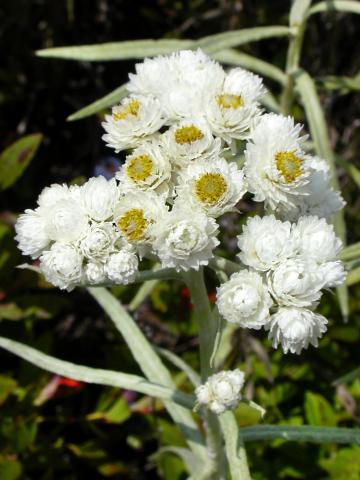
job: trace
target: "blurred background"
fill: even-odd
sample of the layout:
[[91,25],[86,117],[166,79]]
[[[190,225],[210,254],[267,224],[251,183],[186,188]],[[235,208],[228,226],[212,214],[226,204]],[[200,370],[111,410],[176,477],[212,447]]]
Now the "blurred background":
[[[53,289],[34,273],[14,268],[25,261],[16,250],[13,227],[17,215],[26,208],[33,208],[41,189],[50,183],[76,182],[95,174],[112,175],[121,158],[113,157],[102,141],[101,114],[75,122],[66,122],[67,116],[124,83],[135,65],[132,61],[91,63],[38,58],[34,55],[35,50],[56,46],[77,45],[147,38],[196,38],[229,30],[269,25],[287,25],[291,2],[282,0],[60,0],[0,0],[0,152],[28,134],[35,134],[37,151],[27,167],[27,156],[31,150],[20,150],[14,169],[16,180],[9,185],[0,180],[0,334],[24,342],[60,358],[86,365],[139,373],[126,347],[111,324],[87,293],[79,289],[69,294]],[[0,350],[0,479],[72,480],[79,479],[186,479],[180,459],[172,455],[157,452],[159,446],[182,445],[180,435],[158,403],[130,392],[92,386],[48,374]],[[296,358],[271,349],[265,337],[247,332],[234,332],[231,349],[224,362],[227,367],[241,366],[251,375],[246,394],[268,410],[267,423],[354,426],[360,423],[360,378],[334,388],[331,381],[360,365],[360,288],[355,284],[351,290],[349,323],[343,323],[335,296],[329,294],[322,302],[320,311],[330,319],[331,327],[318,350],[313,349]],[[345,214],[349,244],[359,240],[359,171],[348,166],[359,167],[360,129],[358,87],[331,81],[330,75],[355,79],[360,70],[359,41],[359,16],[335,11],[312,16],[306,31],[301,66],[316,79],[329,127],[331,142],[339,160],[338,177],[347,205]],[[248,445],[253,479],[360,479],[360,446],[320,446],[278,441]],[[159,282],[148,300],[135,311],[136,319],[154,344],[172,349],[197,366],[197,340],[188,293],[181,285]],[[288,40],[284,37],[245,45],[240,49],[284,69]],[[239,216],[229,215],[223,220],[224,236],[230,255],[240,227]],[[236,413],[242,426],[260,422],[257,414],[243,406]],[[113,292],[128,303],[136,292],[136,287],[115,287]],[[304,122],[302,108],[295,106],[292,112],[297,121]],[[266,86],[277,96],[280,92],[277,83],[266,80]],[[187,388],[185,379],[178,373],[177,382]],[[249,211],[250,204],[245,203],[242,210]],[[215,290],[210,277],[209,290]]]

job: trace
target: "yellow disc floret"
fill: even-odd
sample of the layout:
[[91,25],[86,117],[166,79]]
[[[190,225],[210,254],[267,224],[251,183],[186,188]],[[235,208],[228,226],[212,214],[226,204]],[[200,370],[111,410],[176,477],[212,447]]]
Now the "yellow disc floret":
[[202,139],[204,136],[203,132],[198,128],[194,125],[189,125],[178,128],[175,132],[175,142],[181,145],[186,144],[190,144],[197,141]]
[[129,242],[136,242],[144,239],[145,233],[147,227],[149,222],[145,218],[143,210],[134,208],[129,210],[120,217],[117,221],[117,225]]
[[131,99],[127,104],[117,107],[115,112],[113,112],[113,118],[116,120],[122,120],[127,118],[130,116],[137,116],[140,106],[140,102],[136,99]]
[[216,173],[205,173],[200,177],[196,180],[194,188],[196,197],[203,203],[209,205],[215,205],[222,198],[224,194],[227,190],[227,184],[222,174]]
[[126,167],[126,174],[134,183],[138,183],[144,181],[151,175],[153,167],[153,162],[149,155],[142,154],[134,157],[129,160]]
[[243,98],[239,95],[229,94],[223,94],[218,96],[217,97],[217,102],[220,107],[226,109],[237,109],[243,106],[244,104]]
[[302,159],[295,155],[293,151],[284,151],[275,153],[275,161],[277,169],[281,174],[287,183],[291,183],[295,180],[300,176],[301,176],[303,172],[302,167]]

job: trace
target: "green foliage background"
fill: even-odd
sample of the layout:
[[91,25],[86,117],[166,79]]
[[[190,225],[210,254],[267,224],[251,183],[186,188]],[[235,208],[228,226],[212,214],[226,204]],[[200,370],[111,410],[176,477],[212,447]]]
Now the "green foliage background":
[[[4,150],[22,137],[22,141],[0,157],[0,334],[18,340],[63,359],[90,366],[140,373],[127,348],[109,320],[85,291],[78,289],[70,294],[53,289],[33,272],[15,269],[23,260],[15,247],[13,225],[19,212],[34,205],[42,187],[53,182],[81,182],[83,177],[91,176],[97,164],[109,154],[101,139],[101,114],[73,123],[66,122],[67,116],[124,83],[134,65],[133,61],[89,63],[36,58],[34,50],[55,46],[88,44],[146,38],[195,38],[235,29],[272,25],[287,25],[290,2],[281,0],[191,0],[187,1],[147,0],[140,1],[102,0],[2,0],[0,7],[0,150]],[[184,444],[160,403],[149,398],[115,389],[79,384],[47,374],[0,350],[0,480],[33,479],[156,479],[179,480],[186,477],[181,461],[173,454],[157,452],[159,447]],[[347,324],[343,322],[336,297],[330,293],[322,299],[320,311],[330,319],[329,331],[317,349],[310,349],[298,357],[272,350],[264,335],[245,331],[234,331],[224,354],[225,368],[241,367],[249,374],[245,394],[267,409],[266,423],[273,424],[339,426],[357,427],[360,421],[360,377],[334,386],[334,381],[360,365],[360,289],[355,281],[350,288],[350,314]],[[338,179],[348,205],[345,211],[348,244],[359,239],[359,150],[359,16],[338,12],[327,12],[310,17],[306,32],[301,65],[315,80],[326,116],[332,147],[336,154]],[[360,446],[315,445],[274,440],[247,444],[253,479],[313,479],[360,480]],[[198,368],[196,328],[187,293],[179,283],[158,282],[147,300],[137,307],[134,315],[142,329],[156,346],[169,348]],[[288,39],[276,38],[241,46],[241,50],[284,69]],[[229,215],[223,221],[224,243],[231,258],[234,251],[234,240],[253,205],[247,201],[242,204],[243,216]],[[241,426],[250,426],[262,422],[255,411],[243,405],[235,412]],[[112,291],[129,304],[138,287],[115,287]],[[190,388],[184,374],[174,371],[175,379],[185,390]],[[275,96],[280,95],[280,86],[267,78],[265,83]],[[305,121],[302,109],[296,104],[291,111],[297,121]],[[209,291],[215,290],[215,279],[208,275]]]

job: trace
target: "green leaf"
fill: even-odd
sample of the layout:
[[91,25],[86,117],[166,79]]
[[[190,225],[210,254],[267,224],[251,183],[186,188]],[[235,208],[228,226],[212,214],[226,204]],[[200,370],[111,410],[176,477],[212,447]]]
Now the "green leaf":
[[353,285],[359,282],[360,280],[360,267],[356,267],[348,273],[346,280],[346,285],[349,286]]
[[98,447],[96,443],[91,441],[89,441],[80,445],[69,443],[67,447],[76,457],[81,458],[96,460],[103,459],[107,456],[106,452]]
[[158,353],[186,374],[189,379],[194,386],[198,386],[200,383],[200,377],[196,371],[180,357],[176,355],[168,350],[161,348],[157,348]]
[[116,399],[108,409],[104,411],[97,411],[87,415],[86,418],[91,421],[92,420],[103,420],[109,423],[120,424],[124,422],[131,416],[131,412],[129,407],[127,403],[124,398],[121,397]]
[[15,459],[10,457],[6,458],[5,456],[1,456],[0,459],[0,476],[1,480],[15,480],[19,479],[22,474],[22,467],[20,463]]
[[[87,290],[103,308],[124,338],[135,359],[144,373],[150,381],[161,384],[173,390],[175,386],[170,374],[131,316],[127,312],[118,299],[115,298],[110,292],[103,288],[93,287]],[[164,403],[170,414],[174,420],[180,427],[193,453],[200,458],[204,459],[206,455],[206,451],[203,444],[203,439],[190,412],[178,405],[165,401]]]
[[344,248],[340,254],[340,259],[344,261],[348,261],[360,258],[360,241],[356,243],[351,245]]
[[0,154],[0,190],[5,190],[15,183],[15,182],[23,173],[30,163],[36,152],[43,138],[42,134],[32,134],[22,138],[11,145]]
[[281,439],[289,441],[300,441],[316,443],[329,443],[338,444],[349,443],[360,444],[360,429],[323,427],[305,426],[271,425],[260,425],[252,427],[246,427],[241,429],[241,433],[244,440],[246,442],[262,440],[268,440]]
[[222,49],[236,46],[254,41],[258,41],[262,39],[289,35],[289,28],[282,26],[266,26],[232,31],[204,37],[198,41],[188,40],[167,39],[153,40],[140,40],[89,45],[51,48],[37,51],[36,54],[42,57],[49,57],[73,60],[102,61],[133,59],[139,59],[159,55],[166,54],[183,49],[194,49],[201,48],[207,53],[215,52]]
[[338,385],[343,383],[347,383],[352,381],[360,377],[360,367],[359,367],[340,377],[333,382],[333,385]]
[[292,4],[291,11],[290,9],[289,22],[291,27],[297,27],[304,22],[308,13],[311,2],[311,0],[294,0]]
[[304,405],[307,422],[311,425],[318,426],[322,425],[331,427],[336,426],[337,422],[337,418],[331,406],[327,400],[319,394],[315,394],[311,392],[306,392]]
[[358,187],[360,188],[360,171],[356,166],[349,162],[338,157],[337,156],[336,160],[339,165],[343,167],[346,172],[348,173]]
[[347,93],[350,91],[360,91],[360,80],[359,76],[354,77],[354,78],[342,76],[326,76],[319,79],[325,89],[330,90],[339,90],[343,93]]
[[126,84],[117,88],[108,94],[85,107],[70,115],[67,119],[69,121],[73,121],[85,118],[96,113],[121,101],[128,93],[127,88],[126,90]]
[[210,57],[222,63],[228,65],[241,67],[247,69],[276,81],[282,85],[286,84],[286,75],[281,69],[267,62],[250,55],[231,49],[226,49],[211,54]]
[[14,391],[17,386],[17,382],[13,379],[9,377],[2,375],[0,375],[0,405],[1,405],[6,401],[10,394]]
[[360,5],[358,1],[346,0],[333,0],[329,1],[323,1],[318,3],[311,8],[308,13],[308,16],[318,13],[336,11],[340,11],[358,14],[360,14]]
[[358,480],[360,477],[360,447],[356,446],[350,448],[342,449],[333,453],[331,457],[326,459],[321,459],[320,462],[321,467],[325,469],[330,475],[330,480]]
[[[174,389],[173,387],[168,387],[155,383],[149,382],[144,378],[139,376],[108,370],[96,369],[70,363],[45,354],[23,344],[0,336],[0,346],[33,364],[45,370],[55,374],[71,378],[75,380],[102,385],[112,386],[132,390],[163,399],[185,405],[190,409],[193,407],[194,402],[192,397]],[[174,409],[177,407],[172,404]]]

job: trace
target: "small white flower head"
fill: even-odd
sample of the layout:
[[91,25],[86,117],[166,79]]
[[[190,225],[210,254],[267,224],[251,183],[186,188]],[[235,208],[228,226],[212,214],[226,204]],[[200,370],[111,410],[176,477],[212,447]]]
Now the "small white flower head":
[[24,255],[29,255],[34,259],[39,257],[44,249],[49,245],[50,239],[47,233],[44,218],[39,214],[38,209],[34,210],[27,209],[24,214],[21,214],[18,218],[15,227],[16,234],[15,239],[18,243],[18,248],[22,251]]
[[183,208],[179,205],[175,204],[173,210],[152,226],[151,231],[153,239],[152,249],[159,256],[163,268],[169,267],[174,268],[178,271],[186,271],[190,269],[194,269],[198,270],[200,266],[208,264],[208,260],[213,257],[213,250],[220,243],[216,237],[218,231],[218,227],[215,221],[200,210],[192,210]]
[[91,219],[100,222],[107,220],[113,216],[115,204],[119,196],[118,188],[114,179],[108,180],[101,176],[90,178],[81,188],[81,202],[85,211]]
[[76,286],[80,284],[83,275],[83,271],[82,267],[83,263],[83,258],[78,249],[73,246],[59,242],[55,242],[50,249],[44,252],[43,253],[40,258],[40,266],[41,270],[44,275],[46,280],[55,286],[70,291]]
[[259,274],[253,271],[244,270],[233,274],[228,281],[222,284],[217,290],[217,304],[220,314],[229,322],[237,324],[244,328],[248,328],[259,329],[269,321],[270,317],[269,310],[273,303],[267,288]]
[[105,121],[102,125],[106,132],[102,137],[106,144],[117,152],[125,149],[138,147],[144,140],[152,138],[157,131],[164,125],[165,120],[160,102],[153,97],[147,96],[132,96],[122,100],[121,104],[112,108],[112,115],[105,115]]
[[324,218],[319,218],[315,216],[305,216],[299,218],[297,225],[294,226],[300,241],[300,246],[299,253],[306,258],[310,258],[319,263],[336,260],[342,248],[342,242],[335,234],[333,225],[328,224]]
[[269,338],[273,343],[273,347],[277,348],[280,343],[285,354],[289,352],[299,354],[303,349],[307,349],[310,344],[316,347],[318,346],[318,339],[326,332],[328,323],[326,318],[307,309],[294,307],[281,307],[271,318],[269,328]]
[[208,95],[208,100],[204,105],[206,118],[209,123],[214,134],[222,138],[230,145],[234,139],[243,139],[249,137],[249,132],[260,116],[261,112],[259,105],[259,101],[265,92],[261,78],[252,73],[240,68],[236,68],[231,70],[226,76],[223,85],[216,91],[210,91]]
[[254,201],[264,202],[274,209],[281,206],[284,210],[293,208],[298,196],[307,195],[306,187],[309,182],[309,177],[311,173],[308,158],[301,149],[302,143],[306,137],[300,137],[301,124],[295,125],[292,118],[274,114],[265,114],[261,119],[254,130],[251,139],[246,145],[244,170],[249,186],[249,191],[254,194]]
[[131,192],[120,198],[115,209],[114,218],[115,223],[123,238],[127,240],[130,244],[140,245],[150,243],[152,238],[150,234],[150,226],[157,223],[167,212],[167,208],[162,197],[159,197],[154,191],[141,192]]
[[138,271],[138,258],[136,254],[131,248],[123,248],[122,250],[109,256],[107,261],[105,265],[105,271],[108,278],[112,281],[117,284],[121,284],[125,285],[133,282]]
[[180,118],[186,118],[190,116],[202,114],[202,109],[204,93],[208,92],[209,88],[215,88],[223,82],[224,72],[221,66],[209,58],[200,50],[195,51],[187,50],[176,52],[167,57],[162,56],[151,59],[147,59],[143,62],[136,65],[136,75],[130,74],[130,81],[127,88],[133,93],[145,95],[150,94],[159,99],[163,109],[170,121],[174,121]]
[[318,266],[315,262],[305,261],[299,258],[294,258],[283,261],[273,272],[268,272],[267,276],[269,289],[279,305],[302,307],[312,307],[320,299],[323,286],[323,278],[319,271]]
[[89,262],[85,267],[84,271],[85,275],[85,278],[88,283],[92,285],[97,285],[105,282],[107,277],[104,269],[104,265],[102,263],[96,262]]
[[164,194],[166,198],[169,191],[169,186],[171,178],[171,164],[163,149],[155,142],[145,142],[126,157],[125,163],[115,177],[120,181],[120,190],[124,193],[138,189],[143,191],[152,190],[159,194]]
[[216,414],[221,414],[226,410],[235,408],[241,399],[241,390],[244,384],[244,373],[237,369],[230,371],[222,371],[209,377],[206,383],[197,387],[195,393],[199,404],[207,406],[210,410]]
[[332,288],[337,287],[341,285],[345,282],[347,274],[345,270],[343,262],[339,260],[333,261],[323,263],[318,266],[319,271],[319,275],[321,275],[323,284],[323,288]]
[[39,207],[50,208],[54,205],[61,200],[68,199],[70,195],[78,199],[80,195],[80,187],[76,186],[70,186],[70,187],[65,184],[53,184],[48,187],[44,188],[38,198],[37,202]]
[[243,173],[234,162],[228,162],[224,159],[219,157],[208,160],[199,161],[190,165],[179,174],[179,184],[176,189],[178,197],[178,201],[184,204],[191,204],[195,207],[200,207],[209,215],[216,218],[226,212],[233,211],[235,206],[246,192],[246,186]]
[[43,204],[38,210],[43,217],[46,225],[46,232],[51,240],[63,242],[75,242],[82,238],[85,234],[89,226],[89,218],[84,208],[81,203],[81,191],[79,186],[68,190],[67,196],[59,199],[48,205]]
[[169,130],[162,135],[162,139],[163,145],[172,163],[181,168],[188,166],[194,160],[202,158],[203,159],[219,155],[221,146],[221,139],[214,139],[210,129],[204,121],[197,119],[185,119],[178,123],[173,125]]
[[238,255],[241,261],[246,265],[260,271],[266,271],[275,268],[285,260],[297,254],[298,242],[296,235],[292,232],[292,228],[290,222],[282,222],[278,220],[272,215],[261,218],[256,216],[249,219],[243,228],[243,232],[238,238],[238,244],[240,251]]
[[84,238],[80,241],[79,248],[80,251],[84,257],[95,262],[104,262],[110,253],[112,253],[114,249],[114,245],[119,235],[112,223],[107,222],[98,224],[94,223],[91,227],[89,227]]

